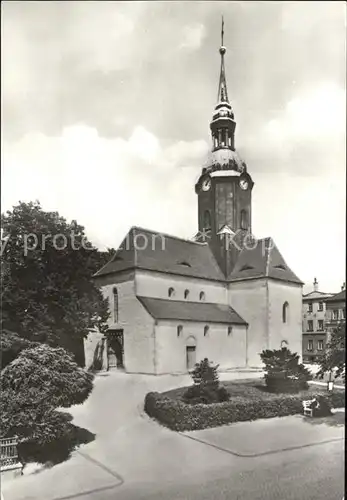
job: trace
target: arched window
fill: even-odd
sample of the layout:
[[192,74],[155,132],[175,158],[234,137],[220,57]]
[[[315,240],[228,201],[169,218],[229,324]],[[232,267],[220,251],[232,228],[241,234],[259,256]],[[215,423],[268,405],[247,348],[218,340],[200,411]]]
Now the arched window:
[[282,319],[283,323],[287,323],[288,321],[289,310],[289,306],[288,302],[286,302],[283,304],[282,311]]
[[178,325],[177,328],[177,337],[180,337],[181,333],[182,333],[183,327],[182,325]]
[[113,315],[114,323],[117,323],[118,321],[118,292],[116,287],[114,288],[113,289]]
[[184,293],[184,297],[186,300],[189,296],[189,291],[187,288]]
[[209,211],[207,209],[204,213],[204,228],[207,229],[211,229],[211,215]]
[[232,326],[229,326],[228,329],[228,335],[229,337],[232,333]]
[[168,291],[168,295],[169,297],[173,297],[175,293],[174,288],[170,287]]
[[241,222],[240,220],[241,229],[247,229],[248,227],[248,215],[246,210],[244,208],[241,212],[240,216]]
[[202,301],[206,300],[205,299],[205,292],[203,291],[201,291],[199,295],[199,299]]
[[207,324],[204,328],[204,336],[207,336],[209,332],[209,327]]

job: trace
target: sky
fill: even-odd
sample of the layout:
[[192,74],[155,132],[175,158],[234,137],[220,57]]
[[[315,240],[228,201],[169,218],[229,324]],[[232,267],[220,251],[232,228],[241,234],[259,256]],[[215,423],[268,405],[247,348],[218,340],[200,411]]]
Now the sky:
[[44,210],[56,210],[69,220],[74,219],[85,226],[88,237],[100,249],[118,246],[130,227],[134,225],[191,239],[197,230],[197,200],[194,185],[211,147],[209,127],[217,95],[220,60],[219,52],[221,16],[224,15],[224,44],[227,48],[225,59],[228,90],[236,121],[236,146],[254,180],[252,226],[256,237],[272,236],[287,263],[306,284],[304,291],[309,291],[315,276],[323,292],[338,292],[345,278],[346,170],[345,166],[346,104],[345,99],[346,7],[344,2],[57,2],[3,1],[2,5],[1,84],[2,123],[1,200],[2,213],[21,201],[39,200]]

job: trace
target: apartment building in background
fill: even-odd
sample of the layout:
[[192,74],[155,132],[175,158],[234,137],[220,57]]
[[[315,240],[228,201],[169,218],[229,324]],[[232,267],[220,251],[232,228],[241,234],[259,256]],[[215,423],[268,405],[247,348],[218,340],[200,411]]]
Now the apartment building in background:
[[346,317],[346,296],[345,283],[344,283],[340,292],[327,299],[326,304],[326,318],[327,336],[327,340],[329,340],[330,334],[339,324],[345,323]]
[[313,291],[303,296],[303,320],[302,324],[303,328],[302,343],[302,355],[304,363],[318,363],[325,350],[327,341],[327,335],[328,331],[327,326],[327,302],[330,298],[334,297],[334,293],[328,293],[319,291],[319,285],[317,279],[314,277],[313,287]]

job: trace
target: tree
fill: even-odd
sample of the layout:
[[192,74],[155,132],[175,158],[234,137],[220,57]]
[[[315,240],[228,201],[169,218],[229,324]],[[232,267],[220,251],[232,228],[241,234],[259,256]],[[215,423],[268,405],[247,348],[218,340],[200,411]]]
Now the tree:
[[87,336],[89,329],[104,326],[109,315],[107,302],[91,280],[92,275],[107,261],[110,251],[100,252],[87,240],[83,226],[73,220],[69,223],[56,212],[45,212],[41,207],[39,202],[20,203],[1,217],[2,228],[1,253],[1,273],[2,327],[15,332],[21,337],[33,341],[45,342],[53,346],[62,346],[73,353],[80,366],[84,366],[83,338]]
[[269,391],[278,392],[295,392],[308,387],[307,381],[310,380],[311,376],[310,372],[303,364],[299,363],[299,355],[296,353],[292,353],[288,348],[284,347],[278,350],[263,350],[260,356],[262,361],[265,365],[265,381]]
[[35,404],[47,402],[53,407],[70,407],[71,405],[80,404],[88,397],[93,387],[93,375],[89,372],[79,367],[69,353],[62,348],[53,348],[47,345],[39,344],[38,346],[23,350],[15,360],[5,367],[1,374],[1,380],[2,390],[12,390],[19,393],[30,394],[30,400],[35,402]]
[[207,404],[225,401],[229,400],[229,395],[225,387],[219,385],[218,365],[214,366],[206,357],[203,360],[196,364],[194,369],[191,374],[193,379],[194,385],[188,388],[184,394],[183,399],[187,402],[194,404],[202,403]]
[[1,366],[4,367],[6,366],[16,358],[22,350],[32,347],[37,344],[24,338],[20,337],[14,332],[7,330],[2,330],[1,335],[0,341],[1,351]]
[[39,459],[43,461],[59,456],[64,455],[73,448],[73,439],[75,428],[71,423],[72,419],[71,415],[57,410],[58,407],[67,407],[84,402],[92,391],[93,385],[93,375],[78,366],[71,355],[62,348],[53,348],[47,345],[40,344],[35,347],[23,350],[1,373],[1,385],[2,389],[0,402],[1,422],[0,437],[8,437],[17,436],[19,440],[19,447],[26,460],[31,459]]
[[345,382],[345,348],[346,338],[345,321],[343,323],[337,326],[332,332],[331,337],[329,341],[326,346],[326,350],[320,361],[320,367],[316,377],[323,378],[325,373],[330,372],[334,372],[334,378],[342,377]]

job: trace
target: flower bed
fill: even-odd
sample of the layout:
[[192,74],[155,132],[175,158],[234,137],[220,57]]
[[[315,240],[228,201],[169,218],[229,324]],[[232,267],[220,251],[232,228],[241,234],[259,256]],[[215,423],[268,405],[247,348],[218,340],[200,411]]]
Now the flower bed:
[[[231,398],[228,402],[209,404],[199,404],[193,405],[184,403],[180,398],[185,389],[177,390],[162,394],[152,392],[147,394],[145,400],[145,410],[148,415],[156,419],[165,426],[175,431],[189,431],[215,427],[241,421],[248,421],[263,418],[268,418],[292,415],[302,413],[302,401],[320,393],[326,395],[326,391],[322,391],[318,389],[303,391],[295,395],[266,393],[259,385],[259,380],[257,387],[256,383],[225,383],[226,387],[231,394]],[[328,397],[332,407],[343,407],[345,403],[345,391],[336,391]]]

